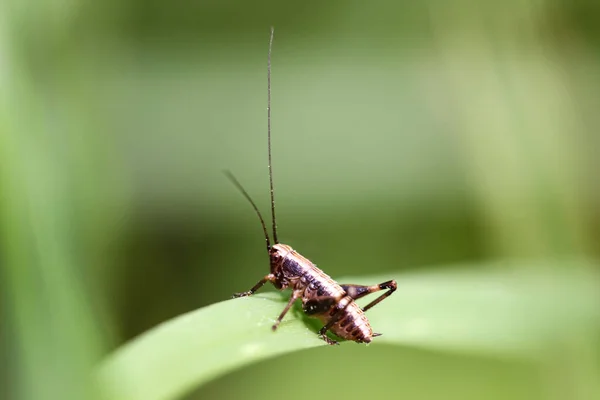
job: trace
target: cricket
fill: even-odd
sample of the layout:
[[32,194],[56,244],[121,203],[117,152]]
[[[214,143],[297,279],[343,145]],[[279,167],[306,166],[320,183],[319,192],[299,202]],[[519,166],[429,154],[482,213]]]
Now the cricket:
[[[271,55],[275,28],[271,27],[268,52],[267,73],[267,135],[272,231],[272,244],[263,218],[258,208],[247,192],[231,172],[225,171],[226,175],[250,203],[259,218],[263,231],[270,262],[270,273],[265,276],[248,291],[234,294],[234,298],[243,297],[252,295],[269,281],[279,290],[291,289],[292,293],[287,304],[272,326],[272,331],[276,330],[287,313],[297,300],[301,299],[303,312],[308,316],[318,318],[324,325],[317,334],[329,345],[340,344],[327,336],[328,330],[340,338],[360,343],[370,343],[374,337],[380,336],[380,333],[374,333],[365,313],[393,293],[397,287],[395,280],[369,286],[350,284],[339,284],[309,260],[297,252],[288,245],[279,243],[277,235],[271,149]],[[361,309],[355,301],[365,296],[383,290],[388,290]]]

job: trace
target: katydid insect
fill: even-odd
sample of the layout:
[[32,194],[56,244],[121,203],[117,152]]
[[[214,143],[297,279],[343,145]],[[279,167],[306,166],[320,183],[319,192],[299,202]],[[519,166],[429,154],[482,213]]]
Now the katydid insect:
[[[268,139],[268,162],[273,240],[272,244],[263,218],[258,208],[247,192],[230,172],[226,171],[227,176],[251,204],[261,223],[270,260],[270,273],[264,277],[248,291],[234,294],[234,297],[243,297],[252,295],[266,283],[271,282],[278,290],[292,289],[291,297],[272,327],[275,331],[296,300],[301,299],[304,313],[319,319],[324,323],[318,334],[330,345],[339,344],[327,336],[327,330],[341,338],[361,343],[368,343],[379,334],[373,332],[365,312],[392,294],[397,288],[397,283],[393,280],[370,286],[347,284],[339,284],[331,278],[314,264],[287,245],[278,242],[277,234],[271,154],[271,56],[274,30],[271,28],[268,57],[268,97],[267,101]],[[362,309],[354,301],[379,290],[388,290]]]

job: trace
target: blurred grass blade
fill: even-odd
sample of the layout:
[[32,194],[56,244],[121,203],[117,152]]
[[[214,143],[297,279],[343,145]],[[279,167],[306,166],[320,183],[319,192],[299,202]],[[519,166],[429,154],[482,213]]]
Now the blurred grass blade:
[[[82,135],[74,126],[75,117],[63,105],[63,96],[53,88],[67,90],[75,72],[69,69],[68,83],[63,85],[54,80],[53,58],[49,55],[57,48],[61,49],[61,60],[65,59],[64,33],[69,31],[70,15],[77,15],[75,3],[69,8],[55,2],[40,2],[33,8],[16,1],[0,2],[0,139],[0,291],[1,295],[0,314],[7,319],[2,321],[0,339],[9,351],[7,357],[0,356],[0,363],[7,365],[7,385],[0,390],[2,394],[14,399],[95,399],[95,389],[90,384],[90,369],[100,354],[101,340],[94,322],[93,314],[81,276],[82,266],[80,252],[86,243],[77,235],[78,221],[74,212],[73,194],[79,183],[74,177],[72,160],[76,155],[84,158],[85,147],[77,145]],[[43,69],[36,61],[38,56],[44,59]],[[62,63],[61,73],[68,69]]]
[[163,399],[174,398],[195,386],[219,375],[252,362],[305,348],[326,345],[291,311],[275,334],[271,329],[275,317],[282,311],[282,297],[274,292],[247,298],[225,301],[183,315],[162,324],[126,345],[106,360],[99,370],[100,383],[108,390],[108,399]]
[[[588,274],[550,275],[527,275],[510,268],[511,273],[497,271],[477,272],[465,269],[452,272],[416,274],[409,276],[396,275],[399,285],[398,292],[368,314],[375,331],[384,333],[373,345],[382,343],[508,357],[536,357],[558,340],[563,340],[576,332],[597,332],[600,322],[597,306],[600,302],[600,286],[597,279]],[[316,336],[316,324],[308,323],[298,308],[288,315],[277,332],[273,333],[270,327],[286,301],[277,293],[266,293],[247,298],[224,301],[184,315],[162,324],[119,349],[98,367],[98,379],[111,399],[168,399],[177,397],[198,385],[236,368],[281,354],[325,344]],[[355,283],[381,282],[395,274],[342,280]],[[330,351],[342,351],[344,345],[357,345],[345,342],[341,348],[334,347]]]

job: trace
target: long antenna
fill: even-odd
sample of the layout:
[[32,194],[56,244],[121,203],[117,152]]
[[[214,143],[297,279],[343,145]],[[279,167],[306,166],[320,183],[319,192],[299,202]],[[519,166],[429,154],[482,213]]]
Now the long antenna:
[[251,204],[259,218],[265,237],[267,248],[268,253],[270,251],[271,245],[270,241],[264,220],[258,208],[254,202],[246,191],[235,177],[230,171],[226,170],[227,171],[223,171],[230,180],[241,192],[245,197]]
[[269,176],[270,188],[271,208],[272,220],[273,240],[275,244],[278,244],[275,213],[275,204],[274,193],[273,178],[272,167],[271,144],[271,57],[274,31],[274,27],[271,27],[271,31],[269,44],[268,59],[268,103],[267,107],[268,121],[268,162]]
[[[276,229],[274,191],[272,174],[271,137],[271,55],[274,32],[274,28],[271,27],[268,56],[268,103],[267,107],[268,119],[268,163],[270,187],[271,208],[273,236],[274,244],[278,244]],[[254,210],[259,218],[264,234],[267,248],[267,252],[270,252],[271,244],[265,222],[258,208],[250,196],[231,172],[227,170],[224,173],[251,204]]]

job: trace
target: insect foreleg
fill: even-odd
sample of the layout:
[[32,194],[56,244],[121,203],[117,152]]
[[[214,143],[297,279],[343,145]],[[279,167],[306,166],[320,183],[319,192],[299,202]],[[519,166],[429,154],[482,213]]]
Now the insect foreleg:
[[394,279],[380,284],[368,286],[356,285],[351,284],[341,285],[344,290],[348,296],[352,297],[354,300],[359,299],[369,294],[382,290],[389,290],[363,308],[363,311],[370,309],[389,296],[397,289],[397,285]]
[[275,323],[272,327],[272,330],[275,331],[278,327],[282,320],[293,304],[297,299],[301,297],[301,292],[295,291],[294,291],[288,302],[286,306],[277,319]]
[[262,279],[248,291],[239,293],[236,293],[232,296],[235,298],[249,296],[253,294],[264,285],[267,281],[272,282],[275,280],[275,276],[273,274],[269,274]]

